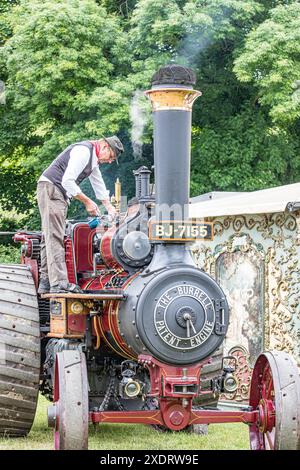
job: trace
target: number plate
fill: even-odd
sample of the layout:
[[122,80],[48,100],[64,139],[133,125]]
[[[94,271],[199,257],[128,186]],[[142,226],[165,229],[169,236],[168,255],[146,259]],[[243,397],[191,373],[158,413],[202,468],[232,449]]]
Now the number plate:
[[149,236],[150,240],[165,241],[183,242],[187,241],[204,240],[213,240],[213,223],[203,222],[175,221],[164,221],[158,222],[154,221],[149,223]]

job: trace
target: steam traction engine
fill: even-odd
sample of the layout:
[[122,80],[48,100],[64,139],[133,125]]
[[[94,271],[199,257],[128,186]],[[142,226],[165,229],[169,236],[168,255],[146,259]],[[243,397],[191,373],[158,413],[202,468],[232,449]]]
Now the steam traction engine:
[[153,77],[151,90],[146,92],[152,103],[154,116],[155,202],[149,190],[149,170],[142,168],[136,172],[137,196],[129,205],[126,214],[110,227],[104,225],[94,228],[86,222],[69,223],[66,230],[65,245],[69,281],[79,283],[84,294],[47,294],[37,297],[40,232],[18,232],[14,240],[22,243],[22,265],[2,265],[0,269],[0,342],[2,354],[0,364],[0,433],[15,436],[26,435],[30,430],[35,413],[38,389],[53,402],[48,411],[48,422],[54,429],[55,449],[86,449],[88,445],[88,424],[108,422],[141,423],[175,431],[195,429],[197,424],[243,422],[249,426],[251,448],[256,449],[299,449],[300,423],[300,390],[297,366],[288,354],[281,352],[267,352],[259,356],[253,372],[249,407],[236,412],[195,406],[195,402],[222,390],[232,390],[235,384],[231,359],[227,358],[223,373],[204,386],[201,376],[203,369],[209,367],[210,358],[222,344],[229,322],[228,304],[220,286],[210,277],[196,267],[188,248],[188,240],[211,237],[213,229],[209,224],[188,220],[190,156],[191,114],[193,102],[201,94],[194,90],[195,78],[191,70],[174,65],[160,69]]

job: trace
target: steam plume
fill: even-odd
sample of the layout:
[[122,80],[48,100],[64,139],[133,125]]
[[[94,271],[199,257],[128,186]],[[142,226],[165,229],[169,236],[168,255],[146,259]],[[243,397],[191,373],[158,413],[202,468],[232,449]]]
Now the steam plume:
[[147,100],[142,91],[138,90],[134,94],[131,102],[130,111],[130,118],[132,123],[131,134],[131,139],[134,157],[136,161],[137,160],[142,158],[142,148],[143,144],[142,139],[144,130],[147,123],[150,119],[150,108]]

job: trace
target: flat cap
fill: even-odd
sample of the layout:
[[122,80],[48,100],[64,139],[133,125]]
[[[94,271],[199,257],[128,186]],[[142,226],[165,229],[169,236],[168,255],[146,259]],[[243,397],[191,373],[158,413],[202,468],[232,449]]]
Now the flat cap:
[[119,155],[124,152],[124,147],[122,143],[119,138],[115,135],[108,137],[103,137],[104,139],[109,145],[113,151],[114,152],[117,164],[119,164],[118,159]]

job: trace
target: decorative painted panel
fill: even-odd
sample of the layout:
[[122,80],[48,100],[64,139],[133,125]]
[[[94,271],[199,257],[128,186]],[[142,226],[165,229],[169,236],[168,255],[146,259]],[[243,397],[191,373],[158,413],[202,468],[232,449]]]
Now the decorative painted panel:
[[260,254],[255,250],[242,251],[238,249],[233,252],[224,252],[217,258],[216,265],[216,277],[222,288],[228,300],[230,308],[230,322],[228,331],[224,346],[226,355],[234,346],[241,346],[246,350],[250,357],[251,366],[254,358],[263,350],[263,317],[261,313],[263,311],[264,281],[264,262]]
[[[260,351],[273,349],[284,350],[292,354],[300,367],[300,212],[292,214],[286,213],[217,217],[209,220],[214,222],[214,240],[210,242],[199,242],[193,245],[192,251],[198,265],[219,280],[228,297],[232,312],[232,318],[225,344],[225,352],[232,352],[239,357],[240,371],[239,370],[241,388],[235,396],[227,397],[238,401],[246,397],[245,388],[247,381],[246,369],[251,367]],[[236,316],[239,309],[240,317]]]
[[249,354],[247,350],[241,346],[236,345],[232,347],[227,353],[230,357],[231,356],[235,357],[237,366],[235,374],[238,383],[237,390],[232,393],[221,394],[220,399],[222,401],[234,401],[240,403],[247,403],[249,399],[250,386],[252,373],[252,369],[250,363],[250,359]]

